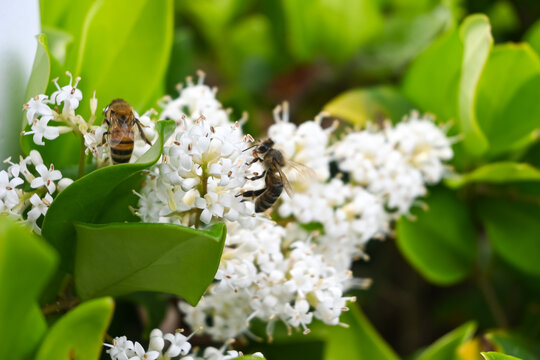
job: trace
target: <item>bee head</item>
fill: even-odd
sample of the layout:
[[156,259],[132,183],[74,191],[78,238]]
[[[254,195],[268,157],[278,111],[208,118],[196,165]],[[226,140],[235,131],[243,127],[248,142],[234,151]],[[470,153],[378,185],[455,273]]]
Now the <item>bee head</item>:
[[267,152],[267,151],[271,149],[274,144],[273,140],[272,140],[269,138],[265,140],[257,147],[257,152],[262,154]]

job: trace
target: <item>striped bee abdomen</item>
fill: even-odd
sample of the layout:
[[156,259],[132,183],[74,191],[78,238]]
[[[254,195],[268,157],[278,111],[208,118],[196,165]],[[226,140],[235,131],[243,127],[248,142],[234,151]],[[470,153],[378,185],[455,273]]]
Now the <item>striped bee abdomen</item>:
[[[117,144],[110,147],[113,164],[126,163],[130,160],[133,150],[134,146],[134,142],[133,137],[129,138],[130,137],[123,137],[121,141],[117,142]],[[115,132],[113,130],[112,137],[114,139]]]
[[263,212],[273,206],[280,196],[283,191],[283,184],[278,177],[272,178],[267,176],[266,180],[267,184],[266,190],[256,199],[255,204],[255,212]]

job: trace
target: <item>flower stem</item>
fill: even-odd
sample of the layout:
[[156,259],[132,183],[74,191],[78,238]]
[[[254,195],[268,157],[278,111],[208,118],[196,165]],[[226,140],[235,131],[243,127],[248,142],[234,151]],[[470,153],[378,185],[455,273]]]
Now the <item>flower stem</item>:
[[79,161],[78,174],[78,178],[81,178],[83,175],[84,177],[84,169],[86,160],[86,156],[85,152],[86,148],[85,147],[84,137],[81,133],[80,137],[81,141],[80,154]]
[[[202,186],[201,197],[203,197],[206,195],[207,191],[207,176],[206,176],[203,171],[202,177],[203,181],[202,182]],[[200,224],[200,220],[203,209],[198,209],[196,215],[195,224],[194,224],[197,229],[199,228]]]

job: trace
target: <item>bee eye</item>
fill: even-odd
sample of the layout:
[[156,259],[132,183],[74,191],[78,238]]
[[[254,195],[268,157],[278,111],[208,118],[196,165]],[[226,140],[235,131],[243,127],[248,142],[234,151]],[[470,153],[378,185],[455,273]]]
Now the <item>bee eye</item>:
[[262,153],[266,152],[268,149],[269,148],[265,145],[261,145],[258,147],[258,151]]

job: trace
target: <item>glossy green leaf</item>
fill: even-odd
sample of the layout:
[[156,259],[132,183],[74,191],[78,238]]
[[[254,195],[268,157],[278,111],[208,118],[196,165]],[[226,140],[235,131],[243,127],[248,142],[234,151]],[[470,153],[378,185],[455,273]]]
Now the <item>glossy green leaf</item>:
[[538,20],[531,26],[527,32],[524,37],[524,40],[529,43],[534,50],[535,50],[538,55],[540,55],[540,20]]
[[425,200],[428,209],[414,208],[412,213],[417,218],[413,220],[403,217],[397,222],[397,243],[400,250],[406,258],[427,280],[440,285],[448,285],[458,282],[467,276],[472,269],[475,260],[477,249],[476,233],[467,206],[451,191],[442,188],[432,189],[430,194]]
[[416,357],[413,359],[418,360],[454,360],[457,355],[457,351],[460,345],[472,338],[477,326],[474,322],[468,322],[455,329],[442,337],[429,346]]
[[[6,216],[0,216],[0,295],[0,335],[0,351],[5,354],[10,354],[10,358],[20,358],[32,351],[44,330],[43,320],[36,311],[36,303],[42,290],[56,267],[57,257],[53,249],[46,243],[31,233],[29,229],[17,223]],[[21,331],[30,328],[33,330],[26,332]]]
[[475,182],[494,183],[522,182],[525,181],[540,181],[540,170],[526,163],[504,162],[496,162],[488,164],[482,166],[469,173],[449,178],[445,181],[448,185],[455,188],[460,187],[466,184]]
[[376,35],[382,23],[381,15],[375,2],[368,0],[349,0],[337,2],[318,0],[288,1],[284,0],[281,3],[285,17],[285,24],[287,31],[287,39],[290,52],[299,61],[308,61],[321,54],[334,61],[345,61]]
[[[50,68],[51,66],[49,57],[50,57],[46,36],[43,34],[37,35],[37,48],[33,64],[31,73],[27,87],[25,97],[26,102],[33,97],[44,93],[48,85],[50,74]],[[25,114],[23,121],[23,130],[28,124]]]
[[105,333],[111,320],[114,308],[114,301],[110,298],[100,298],[83,303],[72,310],[58,320],[50,330],[41,347],[37,355],[36,360],[48,360],[52,359],[63,360],[70,360],[74,359],[81,360],[94,360],[98,358],[102,350]]
[[265,358],[264,357],[260,357],[251,355],[245,355],[234,359],[241,360],[265,360]]
[[500,353],[496,352],[482,352],[481,355],[487,360],[521,360],[521,359],[516,357]]
[[534,203],[524,203],[507,201],[492,199],[485,199],[479,205],[478,214],[482,219],[487,232],[488,237],[498,255],[517,268],[531,275],[540,276],[540,263],[537,256],[540,252],[540,243],[538,235],[540,232],[540,206]]
[[537,358],[530,349],[537,344],[533,339],[516,334],[511,333],[506,330],[496,330],[485,334],[485,338],[492,344],[494,345],[496,350],[505,353],[505,354],[515,356],[524,359],[537,359]]
[[540,90],[540,59],[527,44],[507,44],[494,47],[487,62],[478,86],[478,94],[476,111],[478,122],[483,131],[486,135],[492,147],[491,152],[499,152],[507,149],[538,127],[540,116],[540,104],[537,100],[537,95]]
[[480,155],[486,151],[488,147],[487,139],[478,124],[476,117],[476,97],[479,80],[489,55],[493,42],[490,30],[490,26],[488,18],[484,15],[473,15],[466,18],[460,27],[459,35],[464,47],[461,69],[458,102],[459,124],[464,137],[464,146],[471,155],[476,156]]
[[[74,34],[73,47],[77,49],[75,58],[71,59],[71,50],[67,55],[66,66],[74,75],[82,78],[78,86],[84,95],[77,112],[88,120],[90,113],[89,101],[95,89],[99,109],[105,108],[114,98],[123,98],[141,113],[155,105],[156,93],[162,93],[162,87],[169,60],[173,30],[173,17],[172,0],[157,1],[143,0],[132,1],[128,6],[120,2],[99,0],[94,2],[83,12],[84,20],[80,35]],[[44,157],[45,161],[53,162],[58,169],[78,163],[80,139],[68,133],[47,145],[49,151],[54,157]],[[62,74],[59,82],[62,86],[66,81],[66,76]],[[80,8],[85,9],[89,2]]]
[[413,109],[413,105],[398,92],[395,88],[387,86],[376,87],[350,90],[344,93],[339,95],[324,106],[323,110],[327,112],[331,115],[348,121],[354,124],[363,125],[370,121],[377,121],[389,119],[395,121],[399,121]]
[[452,30],[440,37],[413,62],[405,74],[402,86],[402,90],[405,96],[421,110],[435,114],[440,121],[446,121],[457,118],[457,98],[463,48],[457,30]]
[[213,279],[219,264],[226,234],[225,224],[220,223],[205,231],[172,224],[142,223],[114,223],[104,225],[76,224],[77,236],[77,244],[75,274],[75,282],[78,294],[84,299],[106,295],[116,296],[138,291],[157,291],[171,293],[181,296],[194,306]]
[[340,318],[341,322],[348,324],[350,328],[345,328],[338,326],[330,326],[318,323],[312,327],[312,332],[309,336],[321,337],[325,342],[323,360],[330,360],[353,359],[359,360],[378,359],[395,360],[400,359],[379,334],[362,312],[357,305],[351,303],[350,311],[344,312]]
[[18,330],[19,334],[25,334],[22,336],[18,336],[18,337],[13,345],[13,354],[19,354],[12,357],[17,358],[29,358],[37,349],[47,331],[47,324],[44,316],[37,302],[35,302],[28,312],[25,313],[18,323]]
[[131,192],[132,188],[118,186],[133,177],[142,176],[140,172],[155,163],[160,157],[163,143],[175,129],[175,121],[161,121],[155,126],[159,134],[159,139],[148,152],[143,155],[136,163],[115,165],[96,170],[76,181],[59,194],[49,208],[42,225],[42,234],[58,251],[61,256],[61,265],[67,272],[73,272],[73,260],[75,252],[75,230],[72,223],[79,221],[92,223],[99,220],[102,213],[111,207],[115,207],[115,202],[123,199],[126,194]]

